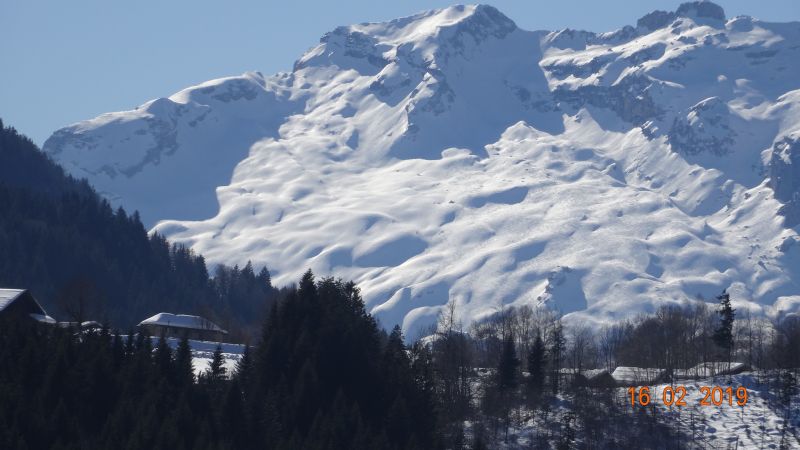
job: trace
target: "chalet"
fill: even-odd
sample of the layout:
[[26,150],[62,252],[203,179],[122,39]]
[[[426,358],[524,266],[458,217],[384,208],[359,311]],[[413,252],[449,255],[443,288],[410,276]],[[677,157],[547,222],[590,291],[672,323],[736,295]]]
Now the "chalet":
[[48,315],[36,299],[28,290],[22,289],[0,289],[0,319],[9,319],[13,320],[26,319],[31,319],[41,323],[52,324],[56,323],[54,319]]
[[654,368],[622,367],[617,367],[611,375],[619,386],[639,386],[656,384],[666,380],[668,375],[666,369]]
[[81,323],[76,322],[72,321],[61,321],[57,323],[57,327],[63,328],[67,328],[78,329],[82,331],[87,331],[98,332],[103,329],[103,325],[96,321],[85,321]]
[[675,379],[692,379],[705,378],[724,375],[735,375],[752,369],[748,365],[740,362],[705,362],[697,365],[689,369],[683,370],[680,369],[675,371]]
[[570,385],[597,388],[602,388],[617,387],[617,382],[606,369],[591,369],[580,371],[570,368],[563,368],[559,370],[561,382]]
[[161,336],[179,338],[187,337],[189,339],[205,341],[222,341],[224,337],[228,332],[212,322],[202,317],[190,315],[163,313],[159,313],[139,323],[138,327],[152,336]]
[[616,381],[609,372],[607,369],[592,369],[581,372],[586,381],[586,383],[589,387],[606,388],[616,387]]

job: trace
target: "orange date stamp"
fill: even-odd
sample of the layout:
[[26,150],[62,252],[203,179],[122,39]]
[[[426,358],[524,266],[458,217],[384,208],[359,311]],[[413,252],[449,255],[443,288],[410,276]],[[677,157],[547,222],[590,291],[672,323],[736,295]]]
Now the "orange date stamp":
[[[701,386],[699,390],[702,397],[699,402],[699,406],[720,406],[726,403],[730,406],[738,406],[742,407],[746,405],[748,400],[748,391],[744,386],[740,386],[734,390],[734,387],[706,386]],[[676,406],[678,407],[687,406],[687,402],[685,398],[687,393],[686,387],[681,385],[673,386],[667,385],[662,391],[661,400],[664,405],[669,407]],[[631,406],[647,406],[653,401],[649,386],[637,387],[629,387],[627,391],[629,395]]]

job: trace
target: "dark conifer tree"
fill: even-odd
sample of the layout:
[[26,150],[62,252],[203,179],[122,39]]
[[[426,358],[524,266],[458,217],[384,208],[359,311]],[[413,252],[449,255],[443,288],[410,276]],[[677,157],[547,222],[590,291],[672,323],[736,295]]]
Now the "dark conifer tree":
[[733,326],[735,315],[735,310],[731,307],[730,296],[725,290],[721,295],[716,298],[719,300],[719,306],[718,313],[720,317],[719,327],[714,331],[713,339],[716,345],[723,349],[729,362],[734,343],[733,334]]
[[510,334],[504,338],[497,369],[497,383],[500,390],[507,390],[515,388],[518,382],[518,371],[520,362],[516,354],[516,349],[513,336]]
[[529,392],[535,397],[542,392],[544,384],[545,373],[547,362],[545,346],[539,331],[537,333],[528,355],[527,362],[528,370],[529,374],[528,383]]
[[175,377],[176,383],[180,386],[186,386],[191,384],[194,380],[194,370],[192,360],[191,348],[187,337],[183,336],[180,341],[175,352]]
[[551,367],[551,382],[552,392],[555,396],[559,391],[559,386],[561,362],[565,344],[565,340],[561,323],[557,320],[550,334],[550,339],[549,360]]
[[224,357],[222,353],[222,347],[218,344],[212,356],[212,359],[209,367],[207,376],[212,383],[218,383],[223,380],[226,376],[226,368],[224,365]]
[[172,373],[172,351],[165,336],[162,334],[159,338],[154,355],[155,363],[160,375],[167,376]]
[[240,358],[236,363],[235,369],[233,374],[231,374],[232,378],[236,378],[242,385],[248,385],[252,378],[253,369],[252,352],[250,345],[246,345]]
[[316,299],[317,289],[315,282],[315,277],[310,269],[305,272],[300,281],[298,289],[298,294],[302,300],[312,300]]
[[262,267],[262,268],[257,277],[259,282],[262,286],[268,287],[272,287],[271,281],[271,277],[270,273],[266,267]]

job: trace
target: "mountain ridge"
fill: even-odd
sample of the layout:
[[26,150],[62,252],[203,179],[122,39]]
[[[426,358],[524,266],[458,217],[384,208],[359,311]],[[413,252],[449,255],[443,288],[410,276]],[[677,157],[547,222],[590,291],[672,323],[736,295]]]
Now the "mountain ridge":
[[487,315],[504,304],[547,304],[572,318],[600,324],[672,302],[685,303],[730,289],[743,307],[762,315],[795,312],[800,308],[795,227],[800,205],[796,173],[799,83],[787,75],[799,67],[800,23],[773,24],[742,16],[727,20],[721,8],[709,2],[688,2],[673,12],[653,12],[631,26],[607,33],[524,31],[491,5],[455,6],[385,22],[338,27],[298,59],[292,72],[266,77],[256,72],[206,82],[128,112],[112,113],[56,131],[43,147],[75,176],[86,176],[111,199],[139,210],[153,229],[202,253],[210,262],[268,262],[277,282],[294,280],[307,267],[358,281],[369,307],[386,324],[402,323],[407,334],[427,327],[447,300],[459,303],[466,323]]

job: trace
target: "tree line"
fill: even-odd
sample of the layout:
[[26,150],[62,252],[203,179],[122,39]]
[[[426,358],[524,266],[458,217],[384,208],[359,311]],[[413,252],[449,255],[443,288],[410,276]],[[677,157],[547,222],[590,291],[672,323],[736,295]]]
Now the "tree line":
[[783,431],[787,445],[800,444],[791,414],[797,395],[797,379],[800,368],[800,318],[792,316],[769,319],[734,310],[729,293],[722,292],[714,306],[701,302],[683,306],[664,306],[653,314],[643,315],[595,329],[579,324],[564,325],[555,311],[527,306],[505,308],[465,329],[459,320],[456,304],[449,303],[440,317],[431,342],[438,398],[447,424],[441,431],[452,448],[482,448],[509,439],[509,429],[524,423],[535,432],[530,448],[665,448],[664,443],[685,441],[686,431],[673,421],[659,419],[655,406],[630,410],[612,380],[600,385],[589,385],[584,377],[575,375],[594,369],[614,370],[618,366],[665,369],[666,378],[662,382],[675,381],[674,373],[705,363],[724,368],[726,362],[741,362],[749,366],[778,402],[775,406],[785,415]]
[[227,374],[218,349],[208,371],[195,379],[189,342],[184,338],[174,352],[162,337],[154,347],[149,336],[131,333],[124,337],[107,329],[97,332],[85,332],[16,321],[0,322],[0,448],[103,449],[429,449],[442,448],[437,431],[436,405],[427,360],[414,359],[406,349],[399,327],[386,334],[366,311],[358,289],[353,283],[330,279],[317,280],[309,271],[295,288],[287,289],[272,307],[257,347],[248,347],[232,373]]

